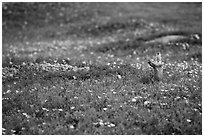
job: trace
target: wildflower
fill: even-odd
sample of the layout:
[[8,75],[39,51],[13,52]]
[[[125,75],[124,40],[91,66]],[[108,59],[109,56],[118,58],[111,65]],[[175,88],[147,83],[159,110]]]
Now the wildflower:
[[149,101],[145,101],[144,104],[145,106],[151,104],[151,102]]
[[189,123],[192,121],[189,119],[185,120]]
[[103,119],[102,121],[100,118],[98,123],[102,126],[104,125]]
[[6,90],[8,91],[4,94],[10,93],[12,91],[10,90]]
[[11,132],[14,132],[12,133],[17,132],[15,130],[11,129]]
[[26,118],[30,118],[30,116],[28,114],[24,113],[22,113]]
[[108,108],[103,108],[104,111],[108,110],[106,109]]
[[24,66],[27,64],[24,62],[21,64]]
[[75,109],[75,107],[73,106],[69,109]]
[[188,104],[189,104],[189,100],[187,99],[185,99],[185,103]]
[[115,124],[111,123],[106,126],[110,127],[115,127]]
[[21,91],[16,90],[16,93],[20,93]]
[[190,38],[195,39],[200,39],[199,35],[198,34],[194,34],[190,36],[192,37]]
[[120,79],[122,78],[121,75],[117,75],[117,78]]
[[48,111],[50,111],[46,108],[42,108],[43,110]]
[[9,98],[3,98],[3,100],[9,100]]
[[75,127],[73,125],[69,125],[69,128],[72,129]]
[[144,97],[138,95],[138,96],[133,97],[137,99],[139,98],[140,99]]
[[134,98],[132,98],[132,102],[136,102],[136,99]]
[[176,100],[180,99],[182,97],[176,96],[178,97],[174,98]]
[[76,80],[78,78],[75,76],[72,77]]

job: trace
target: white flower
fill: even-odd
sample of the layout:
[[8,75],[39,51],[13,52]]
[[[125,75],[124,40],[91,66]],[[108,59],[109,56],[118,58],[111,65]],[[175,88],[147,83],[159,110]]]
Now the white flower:
[[192,121],[189,119],[185,120],[190,123]]
[[136,99],[134,98],[132,98],[132,102],[136,102]]
[[151,103],[150,101],[146,101],[145,100],[144,105],[147,105]]
[[109,126],[111,127],[115,127],[115,124],[111,123]]
[[121,75],[117,75],[117,78],[120,79],[122,78]]
[[182,97],[178,96],[175,98],[173,99],[177,100],[181,98]]
[[50,111],[46,108],[42,108],[43,110],[48,111]]
[[108,109],[107,108],[103,108],[104,111]]
[[73,125],[69,125],[69,128],[72,129],[75,127]]
[[30,118],[30,116],[28,114],[24,113],[22,113],[26,118]]
[[10,93],[11,91],[12,90],[7,90],[6,94],[7,93]]
[[73,106],[69,109],[74,109],[76,107]]

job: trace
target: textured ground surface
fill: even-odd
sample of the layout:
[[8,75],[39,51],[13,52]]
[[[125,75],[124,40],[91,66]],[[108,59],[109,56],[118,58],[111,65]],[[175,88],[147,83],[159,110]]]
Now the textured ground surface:
[[[3,3],[3,14],[2,73],[2,128],[2,134],[120,134],[202,134],[202,35],[201,31],[202,17],[201,3],[62,3]],[[147,60],[154,58],[157,51],[161,52],[164,64],[164,79],[160,82],[152,81],[152,69],[147,65]]]

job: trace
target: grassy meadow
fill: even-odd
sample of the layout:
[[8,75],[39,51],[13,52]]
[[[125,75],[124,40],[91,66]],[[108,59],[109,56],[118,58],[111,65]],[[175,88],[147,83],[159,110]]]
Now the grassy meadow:
[[[202,3],[3,3],[2,8],[2,103],[2,135],[8,135],[126,135],[202,135]],[[159,82],[153,80],[153,69],[147,64],[148,59],[153,59],[157,52],[161,52],[164,71],[164,78]],[[181,39],[168,40],[169,36],[180,36]]]

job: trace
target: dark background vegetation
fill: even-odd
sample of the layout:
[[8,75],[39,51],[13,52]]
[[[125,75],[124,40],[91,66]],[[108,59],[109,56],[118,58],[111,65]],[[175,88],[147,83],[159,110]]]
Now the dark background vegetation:
[[[3,40],[7,40],[10,35],[12,39],[24,39],[28,38],[30,39],[41,38],[66,37],[71,34],[80,35],[86,35],[86,33],[90,34],[94,31],[95,27],[100,25],[106,23],[108,18],[113,21],[119,23],[112,27],[111,23],[105,27],[106,31],[110,31],[113,29],[117,29],[117,25],[124,24],[125,20],[128,19],[135,18],[135,17],[144,19],[148,21],[154,21],[169,25],[179,26],[182,29],[186,31],[192,31],[202,33],[202,23],[201,21],[202,17],[201,13],[202,7],[201,3],[137,3],[138,4],[130,3],[74,3],[31,3],[4,3],[2,11],[3,23]],[[97,30],[101,33],[105,33],[103,31]]]

